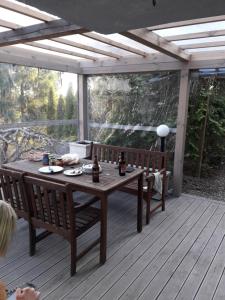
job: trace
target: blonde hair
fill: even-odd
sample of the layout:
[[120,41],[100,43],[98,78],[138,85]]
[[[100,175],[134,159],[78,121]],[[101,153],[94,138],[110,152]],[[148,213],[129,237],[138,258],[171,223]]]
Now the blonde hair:
[[0,200],[0,256],[4,256],[6,254],[7,248],[12,236],[12,234],[15,228],[16,224],[17,217],[15,212],[11,205],[6,202],[2,200]]

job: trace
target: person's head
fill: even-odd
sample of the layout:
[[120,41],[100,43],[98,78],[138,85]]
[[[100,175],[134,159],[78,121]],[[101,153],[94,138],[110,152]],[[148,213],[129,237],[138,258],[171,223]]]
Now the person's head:
[[16,221],[17,217],[15,212],[11,205],[4,201],[0,200],[0,256],[4,256],[6,254],[7,248],[12,236],[12,234],[14,230],[16,225]]

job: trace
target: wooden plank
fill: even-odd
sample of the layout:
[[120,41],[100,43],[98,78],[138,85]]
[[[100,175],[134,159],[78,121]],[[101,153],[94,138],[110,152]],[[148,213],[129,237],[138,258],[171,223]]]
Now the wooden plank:
[[[188,238],[191,233],[196,236],[207,221],[209,216],[214,212],[209,206],[206,210],[206,206],[202,206],[202,210],[198,208],[194,214],[179,228],[171,238],[156,254],[151,252],[147,251],[144,255],[144,258],[139,259],[123,276],[118,283],[117,283],[106,293],[102,299],[110,299],[111,295],[115,292],[115,297],[119,297],[123,294],[122,299],[131,299],[132,296],[134,299],[138,299],[150,282],[154,282],[156,274],[173,255],[177,248],[179,248],[182,243],[187,240],[193,244],[194,240]],[[149,292],[149,297],[148,299],[156,299],[156,297],[150,295],[150,294],[154,292],[154,286],[153,290]],[[163,276],[161,276],[159,283],[160,285],[163,281]],[[146,256],[151,253],[151,256],[148,257]],[[198,228],[196,231],[196,226]],[[125,290],[127,292],[124,294]]]
[[[192,299],[196,296],[201,285],[205,282],[205,278],[219,250],[222,243],[224,248],[225,221],[225,217],[223,217],[216,230],[213,234],[206,246],[200,257],[192,270],[184,284],[177,295],[176,299],[182,299],[180,300],[188,299]],[[212,275],[211,280],[214,280],[214,276],[218,276],[215,271]],[[209,298],[206,297],[205,299],[211,299],[211,297]]]
[[221,36],[225,36],[225,30],[214,30],[212,31],[205,31],[193,33],[180,34],[176,35],[166,36],[164,38],[169,41],[176,41],[183,40],[196,39],[205,38]]
[[110,45],[114,47],[119,48],[128,52],[130,52],[134,54],[140,55],[140,56],[144,57],[148,54],[147,53],[143,51],[133,47],[131,47],[122,43],[115,41],[106,37],[93,32],[87,32],[89,33],[84,33],[81,35],[88,37],[92,39],[108,45]]
[[[14,261],[14,268],[12,264],[6,264],[9,270],[6,274],[10,274],[10,268],[13,268],[13,271],[17,274],[23,270],[28,266],[28,270],[33,270],[33,274],[30,275],[30,280],[35,277],[35,282],[36,286],[40,287],[42,282],[43,286],[50,277],[46,276],[52,274],[52,267],[49,271],[47,267],[45,271],[43,272],[48,274],[46,275],[42,273],[38,274],[36,269],[32,269],[40,263],[40,258],[38,258],[38,253],[42,255],[47,249],[42,245],[45,240],[46,246],[49,244],[49,250],[45,252],[51,252],[51,248],[55,247],[60,251],[60,245],[64,245],[64,251],[67,256],[62,259],[62,263],[66,261],[68,269],[66,271],[69,277],[69,269],[70,263],[68,258],[69,256],[69,247],[66,241],[62,243],[62,238],[56,235],[52,235],[39,244],[38,242],[37,251],[38,249],[37,256],[29,257],[26,252],[25,256],[21,248],[20,252],[23,253],[22,259],[16,261],[16,264]],[[133,205],[129,205],[127,199],[123,199],[127,201],[122,201],[121,205],[122,212],[114,210],[111,216],[116,223],[118,222],[118,226],[124,222],[124,216],[123,210],[128,212],[127,220],[130,218],[129,211],[134,211],[135,207]],[[98,233],[95,227],[86,234],[79,237],[79,248],[82,248],[84,244],[88,243],[96,238]],[[20,277],[11,283],[12,287],[19,284],[24,281],[28,280],[27,276],[24,272],[23,278]],[[56,271],[53,275],[57,274],[60,271],[56,266]],[[53,244],[54,239],[60,244],[56,247],[56,242]],[[36,264],[33,264],[33,258],[37,257],[36,258]],[[24,259],[27,262],[25,267]],[[61,259],[57,264],[61,264]],[[56,262],[52,264],[52,266],[55,266]],[[64,264],[62,269],[66,269]],[[3,275],[1,271],[1,277]],[[51,266],[49,262],[49,267]]]
[[48,50],[51,51],[56,52],[73,56],[79,57],[90,60],[95,61],[96,59],[96,57],[86,54],[81,53],[74,51],[72,51],[65,49],[60,48],[55,46],[51,46],[36,42],[30,42],[25,44],[42,49]]
[[212,17],[195,19],[182,21],[176,22],[174,22],[148,27],[149,30],[158,30],[172,28],[184,26],[188,26],[192,25],[209,23],[214,22],[224,21],[225,19],[225,15],[220,15],[222,16],[214,16]]
[[175,145],[174,168],[174,194],[175,196],[179,196],[181,194],[183,181],[183,166],[185,146],[186,131],[187,121],[188,110],[189,96],[189,70],[182,69],[180,76],[179,104],[178,102],[178,106],[177,124],[176,141]]
[[215,257],[214,258],[206,275],[203,282],[200,287],[195,297],[196,300],[211,299],[212,299],[216,290],[221,276],[223,275],[225,267],[225,259],[224,255],[225,249],[225,240],[223,235],[223,238]]
[[[118,192],[109,199],[110,208],[109,237],[109,254],[107,263],[99,268],[99,249],[94,249],[79,261],[77,274],[70,278],[69,269],[70,265],[69,256],[69,245],[60,238],[53,235],[42,241],[37,247],[37,254],[33,257],[29,257],[26,251],[27,243],[23,243],[27,230],[27,224],[19,220],[19,230],[16,234],[8,257],[0,261],[0,276],[9,279],[9,289],[24,282],[29,281],[33,282],[41,292],[42,299],[77,299],[86,298],[85,294],[98,286],[104,299],[117,299],[123,292],[121,299],[136,299],[135,295],[140,294],[143,289],[142,281],[146,287],[151,280],[152,285],[149,295],[160,293],[158,299],[186,299],[193,299],[202,284],[207,284],[207,272],[212,271],[218,264],[219,272],[210,272],[210,279],[212,283],[212,293],[214,293],[221,277],[221,271],[223,267],[224,259],[222,254],[224,250],[221,248],[225,227],[225,205],[217,202],[194,196],[184,195],[180,198],[173,199],[168,201],[166,212],[154,215],[149,226],[144,227],[142,234],[132,234],[136,224],[136,198],[126,194]],[[99,234],[97,226],[80,239],[80,250]],[[191,276],[195,277],[188,284],[185,297],[178,293],[188,282]],[[108,289],[111,275],[118,279],[112,289]],[[140,277],[145,277],[135,289],[138,280],[133,281],[131,276],[137,277],[140,270]],[[127,259],[127,271],[123,272],[120,267]],[[55,252],[54,258],[47,259],[46,252]],[[130,292],[133,287],[134,291],[131,298],[126,298],[126,292]],[[216,264],[210,268],[211,263],[218,259]],[[49,251],[45,250],[49,242]],[[115,298],[106,298],[112,294]],[[152,256],[148,251],[155,251]],[[152,281],[151,276],[156,275]],[[217,257],[220,250],[220,258]],[[222,258],[222,266],[219,265]],[[177,282],[175,278],[181,279]],[[207,294],[204,299],[208,299]],[[14,246],[18,243],[19,247]],[[128,278],[127,282],[123,281]]]
[[[114,244],[109,247],[109,255],[108,257],[109,263],[106,264],[99,269],[94,268],[94,266],[98,260],[97,256],[93,261],[89,261],[89,263],[79,270],[84,274],[82,282],[77,282],[72,279],[65,278],[63,282],[63,287],[67,292],[66,296],[68,296],[71,290],[74,293],[78,292],[75,288],[79,288],[79,293],[82,294],[89,288],[89,284],[100,280],[121,261],[123,260],[125,255],[130,251],[133,246],[139,243],[144,239],[139,235],[133,236],[135,237],[130,236],[130,239],[124,238],[124,234],[122,238],[119,243],[117,240],[117,244],[118,245]],[[58,277],[58,284],[54,281],[48,282],[48,286],[47,290],[49,291],[49,288],[54,288],[54,291],[47,294],[48,299],[51,300],[55,299],[55,297],[61,297],[65,294],[62,290],[62,282],[60,276],[55,276]],[[160,228],[163,223],[167,223],[168,219],[172,214],[167,212],[163,216],[163,214],[158,215],[157,219],[152,219],[151,226],[151,232],[156,234],[157,228]],[[182,203],[177,202],[178,210],[178,214],[182,208],[187,207],[186,204],[188,203],[180,202]],[[129,232],[128,235],[126,233],[126,237],[129,237]],[[173,212],[173,204],[171,208]],[[119,234],[120,236],[121,228]]]
[[65,72],[80,73],[82,72],[76,60],[69,60],[68,58],[64,58],[53,54],[54,55],[39,53],[37,51],[18,48],[11,46],[13,47],[4,47],[0,49],[0,62],[8,63],[33,67],[55,70]]
[[83,75],[78,75],[78,96],[79,116],[79,139],[82,140],[88,139],[88,112],[87,93],[87,76]]
[[96,53],[101,54],[105,56],[106,56],[118,59],[122,57],[122,56],[115,53],[98,48],[83,44],[68,40],[69,39],[61,38],[54,38],[50,40],[52,40],[59,43],[67,45],[78,48],[82,49]]
[[[155,299],[159,296],[161,291],[177,268],[183,260],[190,250],[197,242],[205,228],[206,225],[211,221],[214,216],[215,208],[211,207],[208,212],[206,212],[196,225],[193,228],[172,255],[163,267],[157,274],[150,283],[144,291],[144,292],[139,299]],[[214,230],[214,225],[213,227],[211,223],[210,229]],[[207,240],[203,236],[203,241]],[[157,280],[160,276],[160,281]],[[211,299],[206,297],[205,299]],[[212,230],[209,235],[210,237]],[[214,220],[215,223],[215,217]],[[149,294],[149,298],[148,297]]]
[[165,299],[170,300],[175,299],[180,289],[181,289],[191,272],[201,255],[210,240],[217,229],[218,224],[219,224],[224,216],[225,211],[225,207],[219,205],[215,213],[208,224],[206,226],[199,237],[194,244],[188,253],[184,258],[182,262],[178,267],[175,272],[169,274],[173,274],[166,285],[162,290],[157,300],[161,300]]
[[182,61],[186,62],[189,61],[191,56],[179,47],[156,34],[146,29],[136,29],[138,30],[134,30],[122,33],[122,35],[123,35],[144,45],[153,49]]
[[1,0],[0,5],[0,7],[2,7],[6,9],[8,9],[15,12],[20,13],[27,16],[43,21],[51,21],[57,19],[57,17],[55,17],[37,9],[30,7],[32,6],[26,5],[21,4],[23,3],[8,1],[10,0]]
[[96,272],[87,280],[71,293],[68,295],[73,297],[76,295],[77,299],[83,298],[83,296],[86,300],[91,299],[100,299],[104,295],[107,290],[111,288],[113,284],[119,280],[123,274],[124,274],[135,264],[137,270],[135,270],[135,274],[138,274],[138,270],[142,270],[146,265],[146,261],[153,259],[155,255],[159,252],[170,239],[182,226],[188,218],[192,215],[194,210],[198,207],[193,204],[184,211],[178,213],[179,217],[175,220],[173,218],[173,224],[168,220],[159,227],[157,231],[154,231],[134,247],[132,246],[128,249],[128,244],[123,248],[123,252],[119,254],[122,255],[122,259],[117,260],[115,265],[108,267],[106,274],[98,272]]
[[20,28],[13,30],[5,32],[0,33],[0,47],[18,44],[21,43],[25,43],[39,40],[51,38],[68,35],[75,34],[80,34],[87,31],[87,30],[83,28],[73,24],[71,24],[66,21],[59,19],[60,20],[55,20],[47,23],[43,23]]
[[225,46],[225,41],[208,41],[210,42],[205,42],[193,43],[182,45],[181,46],[182,49],[193,49],[204,48],[217,47],[221,47]]

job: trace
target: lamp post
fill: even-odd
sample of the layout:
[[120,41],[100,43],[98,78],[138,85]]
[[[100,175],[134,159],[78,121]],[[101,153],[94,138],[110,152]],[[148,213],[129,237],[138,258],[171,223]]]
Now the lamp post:
[[165,141],[166,135],[167,137],[170,131],[169,127],[167,125],[163,124],[159,126],[158,126],[156,130],[157,134],[160,138],[161,140],[161,144],[160,151],[163,152],[165,151]]

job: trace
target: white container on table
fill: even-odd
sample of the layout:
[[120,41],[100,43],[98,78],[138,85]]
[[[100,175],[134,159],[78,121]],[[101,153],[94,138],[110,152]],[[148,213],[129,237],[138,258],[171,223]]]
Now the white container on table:
[[[84,158],[89,156],[90,154],[91,146],[91,142],[89,141],[83,141],[81,142],[71,142],[69,143],[70,153],[73,154],[78,154],[80,158]],[[83,142],[85,143],[82,143]]]

